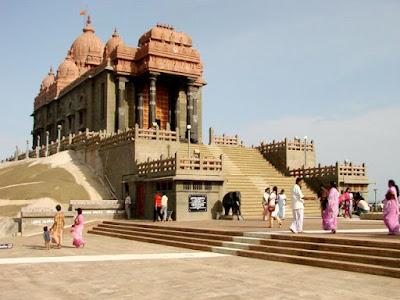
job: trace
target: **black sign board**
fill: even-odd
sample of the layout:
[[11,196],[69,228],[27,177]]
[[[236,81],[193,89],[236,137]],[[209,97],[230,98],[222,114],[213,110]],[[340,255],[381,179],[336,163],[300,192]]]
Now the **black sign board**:
[[13,248],[13,244],[0,244],[0,249],[12,249]]
[[188,211],[191,212],[206,212],[207,210],[207,195],[189,195],[188,202]]

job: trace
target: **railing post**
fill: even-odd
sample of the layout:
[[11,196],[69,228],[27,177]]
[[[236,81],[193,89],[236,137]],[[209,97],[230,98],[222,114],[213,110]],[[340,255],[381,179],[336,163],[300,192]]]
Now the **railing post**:
[[353,164],[351,161],[349,165],[350,167],[350,171],[352,176],[354,171]]
[[213,127],[210,127],[209,130],[209,145],[215,145],[215,136]]
[[363,172],[363,176],[366,176],[366,163],[363,163],[362,165],[364,169]]
[[27,139],[26,144],[26,159],[30,158],[29,157],[29,142]]
[[180,134],[179,127],[176,127],[175,132],[176,130],[176,142],[179,143],[180,141]]
[[50,154],[48,152],[49,138],[49,131],[46,131],[46,150],[45,155],[46,157]]
[[175,155],[175,160],[176,170],[179,170],[180,168],[180,160],[178,152],[176,152]]
[[136,123],[134,127],[134,138],[135,140],[138,139],[139,135],[139,125]]
[[159,127],[157,123],[155,130],[156,130],[156,140],[159,140]]
[[203,170],[204,168],[204,159],[202,153],[200,153],[199,156],[199,160],[200,170]]
[[223,137],[223,145],[226,145],[226,135],[224,132]]
[[224,171],[224,155],[222,154],[220,155],[221,163],[221,171]]
[[19,151],[18,146],[16,146],[15,157],[15,161],[18,161]]

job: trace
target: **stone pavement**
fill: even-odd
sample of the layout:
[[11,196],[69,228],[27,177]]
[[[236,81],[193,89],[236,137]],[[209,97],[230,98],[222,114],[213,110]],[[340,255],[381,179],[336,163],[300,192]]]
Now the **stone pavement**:
[[[75,249],[72,245],[72,236],[66,231],[63,249],[44,250],[42,236],[0,238],[0,243],[14,243],[14,249],[0,249],[0,280],[1,284],[0,299],[69,299],[73,297],[92,299],[152,299],[160,297],[170,299],[336,299],[400,299],[399,279],[336,270],[232,256],[223,255],[159,245],[88,234],[84,236],[86,243],[85,248]],[[400,242],[400,238],[387,236],[381,221],[371,221],[345,220],[339,219],[339,229],[351,231],[361,229],[379,232],[345,233],[337,233],[338,237],[348,236],[358,238],[372,236],[379,239],[389,239]],[[219,228],[250,231],[267,231],[265,223],[258,221],[212,221],[208,222],[170,222],[165,226],[175,226],[211,228]],[[312,231],[319,230],[320,219],[305,219],[306,230]]]

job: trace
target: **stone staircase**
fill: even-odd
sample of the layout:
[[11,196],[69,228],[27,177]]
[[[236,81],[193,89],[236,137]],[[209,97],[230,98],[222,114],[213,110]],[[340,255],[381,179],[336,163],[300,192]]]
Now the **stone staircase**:
[[[287,197],[286,215],[287,219],[292,217],[291,204],[291,190],[295,182],[295,178],[286,176],[279,171],[261,155],[257,149],[236,147],[191,144],[191,151],[192,155],[196,150],[205,157],[217,157],[223,154],[224,160],[225,174],[227,179],[226,186],[226,192],[233,191],[240,191],[242,195],[242,214],[245,219],[262,219],[262,208],[261,204],[264,191],[268,185],[271,189],[277,185],[279,193],[283,188]],[[319,202],[315,201],[306,200],[305,205],[305,216],[320,216]],[[305,196],[309,196],[316,197],[316,194],[304,183],[302,189]],[[187,144],[181,143],[179,151],[180,156],[184,157],[188,156]]]
[[320,237],[305,235],[272,234],[254,232],[226,231],[209,229],[187,228],[128,222],[105,221],[94,228],[88,233],[106,236],[165,245],[246,257],[321,267],[400,278],[400,243],[388,241],[354,240],[344,238]]

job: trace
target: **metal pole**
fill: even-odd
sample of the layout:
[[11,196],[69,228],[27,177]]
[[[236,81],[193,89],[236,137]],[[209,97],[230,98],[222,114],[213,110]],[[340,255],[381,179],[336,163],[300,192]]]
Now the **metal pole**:
[[305,159],[304,168],[306,168],[307,164],[307,138],[309,137],[305,136],[304,137],[304,143]]
[[29,157],[29,142],[27,139],[26,144],[26,159],[30,158]]
[[187,125],[188,135],[188,158],[190,158],[190,135],[191,125]]
[[49,139],[49,131],[46,131],[46,149],[45,156],[48,156],[49,155],[48,151]]
[[57,126],[58,130],[58,143],[57,152],[60,152],[60,148],[61,136],[61,132],[62,126],[60,125]]
[[374,189],[375,197],[374,203],[375,211],[376,212],[377,211],[377,207],[376,198],[377,189]]

